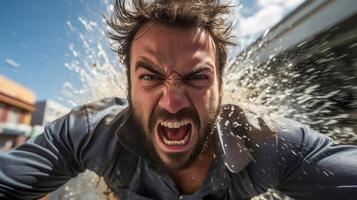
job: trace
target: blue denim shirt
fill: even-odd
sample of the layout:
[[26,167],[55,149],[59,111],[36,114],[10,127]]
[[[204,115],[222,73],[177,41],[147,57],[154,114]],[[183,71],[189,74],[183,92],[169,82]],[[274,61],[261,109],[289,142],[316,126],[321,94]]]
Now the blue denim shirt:
[[333,145],[331,139],[312,130],[303,125],[291,120],[282,119],[274,131],[266,125],[263,120],[258,120],[259,128],[250,124],[239,107],[232,105],[222,106],[221,112],[214,131],[216,157],[201,187],[192,194],[181,194],[174,182],[166,172],[150,160],[150,152],[146,151],[144,137],[136,131],[137,126],[125,101],[117,98],[109,98],[73,109],[69,114],[55,121],[46,127],[43,134],[12,150],[4,153],[0,153],[0,199],[36,199],[57,188],[79,173],[88,168],[104,178],[107,184],[120,199],[247,199],[264,192],[271,188],[276,189],[296,199],[357,199],[357,147],[352,145]]

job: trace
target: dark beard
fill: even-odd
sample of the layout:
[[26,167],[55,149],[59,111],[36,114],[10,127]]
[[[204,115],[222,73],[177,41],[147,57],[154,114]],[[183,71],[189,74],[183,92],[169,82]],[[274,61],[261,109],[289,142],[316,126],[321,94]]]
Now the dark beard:
[[[145,135],[145,148],[150,157],[149,159],[152,163],[158,167],[163,168],[167,170],[182,170],[188,168],[199,156],[205,149],[208,144],[208,142],[212,137],[212,133],[219,110],[217,106],[216,110],[211,111],[207,118],[203,120],[203,125],[204,126],[200,127],[201,121],[196,110],[188,108],[182,109],[178,113],[172,114],[162,109],[157,107],[151,115],[149,121],[148,128],[145,128],[144,123],[138,115],[134,110],[132,106],[130,106],[134,114],[135,120],[136,121],[141,133]],[[188,159],[184,163],[174,162],[169,165],[163,162],[157,152],[153,144],[153,140],[155,132],[155,125],[158,119],[167,119],[180,120],[185,118],[189,118],[192,119],[195,126],[198,127],[198,140],[195,148],[192,152]],[[174,161],[177,160],[185,153],[172,153],[167,155]]]

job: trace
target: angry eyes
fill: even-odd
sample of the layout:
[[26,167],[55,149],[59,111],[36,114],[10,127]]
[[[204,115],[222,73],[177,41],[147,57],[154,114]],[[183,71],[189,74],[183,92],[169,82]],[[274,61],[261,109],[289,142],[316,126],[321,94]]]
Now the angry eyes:
[[[181,82],[189,86],[196,87],[206,87],[210,85],[211,81],[211,80],[210,76],[205,74],[195,72],[190,74],[182,76],[180,79]],[[149,86],[157,86],[165,82],[167,78],[163,75],[149,72],[150,73],[146,73],[139,75],[139,80],[143,82],[144,85]]]

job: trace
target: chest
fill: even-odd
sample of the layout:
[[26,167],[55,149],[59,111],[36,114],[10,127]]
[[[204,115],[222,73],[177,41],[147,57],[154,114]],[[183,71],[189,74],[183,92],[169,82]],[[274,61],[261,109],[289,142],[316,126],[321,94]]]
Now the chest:
[[173,180],[179,191],[184,194],[192,194],[196,191],[202,186],[204,181],[207,174],[208,169],[204,168],[200,170],[188,171],[184,170],[183,172],[172,174],[170,174],[170,176]]
[[173,178],[167,174],[162,172],[158,172],[154,170],[144,161],[139,159],[135,171],[134,171],[131,179],[128,179],[127,183],[121,183],[121,185],[115,184],[115,180],[113,179],[107,183],[118,198],[122,200],[130,199],[147,200],[159,200],[172,199],[189,200],[208,199],[212,200],[219,199],[246,199],[236,195],[241,192],[236,190],[236,186],[234,186],[237,181],[242,185],[252,185],[248,183],[242,183],[247,180],[240,179],[232,180],[232,176],[224,170],[216,168],[208,172],[206,178],[189,177],[185,179],[182,179],[180,184],[188,184],[188,187],[184,188],[187,192],[183,191]]

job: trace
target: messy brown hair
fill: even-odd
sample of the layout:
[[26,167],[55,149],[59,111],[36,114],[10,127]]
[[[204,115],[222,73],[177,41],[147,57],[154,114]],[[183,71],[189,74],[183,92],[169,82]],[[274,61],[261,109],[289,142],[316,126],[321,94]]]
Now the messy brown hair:
[[116,0],[114,8],[114,12],[112,16],[106,18],[107,23],[111,29],[108,33],[109,38],[114,42],[114,51],[116,51],[121,61],[127,69],[128,87],[130,94],[130,52],[132,43],[139,29],[145,24],[149,22],[155,22],[171,26],[176,26],[184,28],[193,27],[201,27],[208,31],[213,39],[215,44],[218,69],[220,75],[219,81],[221,86],[222,80],[222,73],[226,62],[227,54],[227,46],[232,44],[231,29],[231,25],[225,24],[222,16],[229,13],[230,6],[221,4],[218,0],[153,0],[149,1],[141,0],[132,0],[132,4],[128,4],[125,0]]

